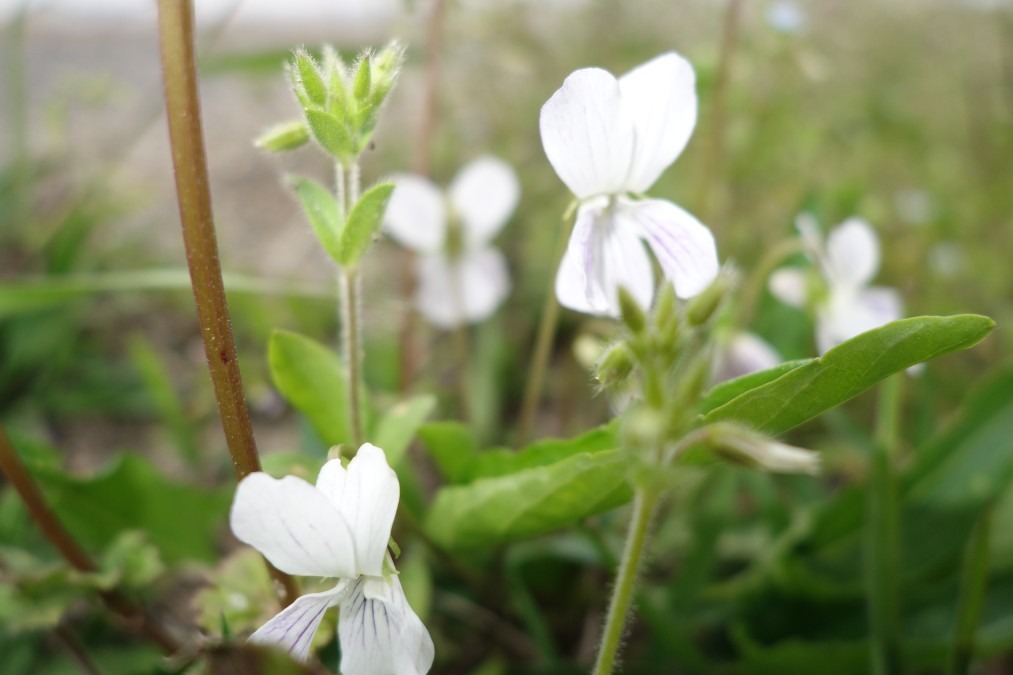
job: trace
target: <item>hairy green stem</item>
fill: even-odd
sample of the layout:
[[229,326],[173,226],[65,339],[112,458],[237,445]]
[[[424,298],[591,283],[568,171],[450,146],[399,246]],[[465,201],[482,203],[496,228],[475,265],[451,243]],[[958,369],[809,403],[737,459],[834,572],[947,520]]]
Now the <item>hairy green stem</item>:
[[[246,401],[224,288],[213,217],[199,100],[194,43],[194,14],[191,0],[158,0],[159,29],[165,100],[182,230],[197,312],[207,360],[220,415],[235,474],[240,479],[261,468]],[[299,594],[292,578],[269,565],[272,576],[284,590],[284,603],[289,605]]]
[[899,438],[902,375],[895,375],[883,382],[880,389],[876,434],[871,462],[866,515],[865,562],[866,591],[871,641],[871,671],[876,675],[892,675],[901,672],[900,604],[899,589],[900,552],[898,542],[900,528],[896,478],[893,466],[893,454]]
[[595,666],[592,675],[607,675],[613,672],[624,633],[625,625],[635,591],[636,582],[650,527],[659,499],[658,492],[638,489],[634,496],[632,518],[608,611],[606,623]]
[[952,675],[965,675],[970,672],[975,648],[975,636],[981,618],[988,578],[991,541],[993,504],[987,502],[979,516],[966,549],[961,576],[960,591],[955,628],[948,672]]
[[[363,422],[364,401],[362,368],[363,358],[361,319],[361,277],[357,266],[344,268],[340,272],[340,304],[342,335],[342,349],[346,367],[346,398],[348,409],[348,424],[354,453],[365,441]],[[346,219],[359,198],[360,188],[360,174],[358,162],[353,162],[347,166],[336,165],[337,195],[342,212]]]
[[[21,499],[28,513],[44,535],[73,569],[88,573],[98,572],[98,568],[92,559],[65,528],[47,504],[41,492],[25,468],[2,426],[0,426],[0,469]],[[116,589],[98,593],[104,603],[123,619],[124,626],[145,636],[160,647],[167,655],[178,651],[182,646],[176,638],[142,609],[136,606]]]

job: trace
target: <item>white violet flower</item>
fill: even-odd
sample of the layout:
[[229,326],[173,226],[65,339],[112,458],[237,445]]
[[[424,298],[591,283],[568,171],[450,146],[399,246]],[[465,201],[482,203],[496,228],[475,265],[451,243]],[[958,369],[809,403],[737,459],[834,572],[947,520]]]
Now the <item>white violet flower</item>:
[[451,184],[446,196],[430,180],[414,175],[399,175],[385,214],[385,229],[398,242],[420,254],[417,271],[416,307],[426,320],[441,328],[452,328],[462,324],[479,322],[492,315],[509,294],[510,282],[506,259],[490,243],[503,227],[515,209],[520,195],[519,182],[513,169],[501,160],[486,156],[474,160],[462,169]]
[[580,201],[572,234],[556,278],[556,294],[562,305],[584,313],[617,316],[619,312],[617,289],[623,285],[644,308],[651,304],[655,285],[651,262],[643,244],[648,245],[680,298],[692,297],[708,286],[718,273],[717,247],[710,231],[689,213],[667,200],[639,198],[684,149],[695,126],[697,111],[694,71],[688,61],[674,53],[666,53],[640,66],[620,78],[598,68],[581,69],[571,74],[540,110],[540,131],[545,152],[556,173]]
[[783,268],[772,274],[768,284],[772,293],[785,303],[800,308],[815,306],[817,347],[822,353],[860,334],[901,318],[902,308],[900,297],[896,289],[869,285],[880,267],[880,247],[875,231],[866,220],[852,217],[830,231],[824,244],[811,215],[802,213],[796,223],[810,256],[815,262],[826,288],[812,287],[803,269]]
[[783,360],[777,350],[764,339],[751,332],[741,331],[718,343],[718,347],[712,370],[712,382],[718,383],[755,372],[770,369],[780,364]]
[[311,642],[326,609],[340,607],[338,633],[342,652],[340,670],[343,675],[422,675],[430,669],[434,658],[434,645],[427,630],[408,603],[387,549],[399,497],[399,482],[380,448],[364,443],[345,469],[338,458],[324,464],[314,485],[291,475],[279,480],[261,472],[251,473],[239,484],[231,512],[230,523],[236,537],[260,551],[275,567],[289,574],[337,579],[334,589],[302,596],[250,636],[251,642],[282,647],[298,660],[308,660]]

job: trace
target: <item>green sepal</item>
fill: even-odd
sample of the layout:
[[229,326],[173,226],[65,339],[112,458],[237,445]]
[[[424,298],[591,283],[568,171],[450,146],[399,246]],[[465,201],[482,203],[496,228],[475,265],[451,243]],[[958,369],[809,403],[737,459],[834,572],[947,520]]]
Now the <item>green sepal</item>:
[[255,147],[271,152],[280,152],[294,149],[300,147],[309,141],[310,136],[308,127],[303,120],[294,120],[273,126],[265,131],[254,140]]
[[314,138],[326,152],[334,157],[343,164],[353,159],[357,153],[356,145],[347,128],[336,116],[322,110],[306,109],[305,114],[309,128]]

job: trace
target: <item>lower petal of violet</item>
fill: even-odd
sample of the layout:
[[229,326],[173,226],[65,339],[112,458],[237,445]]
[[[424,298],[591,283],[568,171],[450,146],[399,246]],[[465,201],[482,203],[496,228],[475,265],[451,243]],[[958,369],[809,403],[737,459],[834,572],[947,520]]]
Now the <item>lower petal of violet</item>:
[[430,670],[435,652],[431,636],[408,603],[398,578],[395,574],[388,579],[381,577],[361,577],[340,605],[339,638],[342,652],[340,670],[343,675],[422,675]]

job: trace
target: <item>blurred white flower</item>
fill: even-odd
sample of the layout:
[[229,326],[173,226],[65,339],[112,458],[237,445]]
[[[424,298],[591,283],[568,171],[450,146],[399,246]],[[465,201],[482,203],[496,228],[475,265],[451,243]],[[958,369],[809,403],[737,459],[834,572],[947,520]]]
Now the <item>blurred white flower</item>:
[[478,322],[492,315],[509,293],[510,283],[506,260],[490,243],[503,227],[515,209],[520,195],[519,182],[513,169],[501,160],[486,156],[475,160],[463,168],[453,181],[446,195],[429,180],[415,175],[399,175],[384,217],[385,230],[398,242],[420,254],[417,271],[416,308],[428,321],[441,328],[452,328],[462,324]]
[[713,234],[692,215],[667,200],[638,198],[684,150],[695,125],[697,113],[694,72],[688,61],[672,52],[647,62],[618,79],[605,70],[590,67],[572,73],[541,109],[540,128],[545,153],[558,175],[580,201],[573,231],[556,279],[556,293],[561,305],[590,314],[618,316],[617,287],[624,286],[643,307],[650,306],[655,286],[651,263],[643,244],[647,243],[680,298],[692,297],[708,286],[718,273],[718,260]]
[[787,34],[800,34],[806,29],[807,17],[798,3],[790,0],[779,0],[767,6],[766,19],[771,27],[780,32]]
[[861,218],[851,218],[830,231],[824,244],[811,215],[801,214],[796,223],[810,256],[814,261],[825,283],[821,287],[812,285],[803,270],[796,268],[782,268],[770,276],[769,285],[771,292],[783,302],[799,308],[815,307],[817,322],[816,342],[821,353],[860,334],[901,318],[902,308],[900,297],[896,289],[869,285],[880,267],[880,251],[877,236],[871,225]]
[[342,654],[340,668],[342,675],[420,675],[428,672],[434,658],[434,646],[428,632],[407,601],[387,549],[399,497],[399,482],[380,447],[364,443],[345,469],[338,458],[325,463],[314,486],[292,475],[279,480],[261,472],[251,473],[239,484],[229,519],[236,538],[256,548],[277,568],[289,574],[338,579],[334,589],[302,596],[250,636],[251,642],[282,647],[298,660],[308,660],[311,642],[327,608],[340,606],[338,631]]
[[713,366],[712,381],[718,383],[751,373],[775,367],[783,361],[780,354],[766,341],[754,333],[746,332],[738,332],[725,342],[719,345]]

